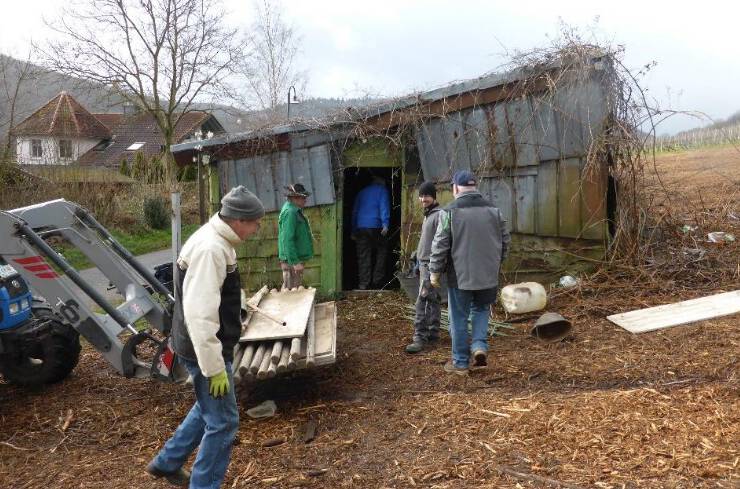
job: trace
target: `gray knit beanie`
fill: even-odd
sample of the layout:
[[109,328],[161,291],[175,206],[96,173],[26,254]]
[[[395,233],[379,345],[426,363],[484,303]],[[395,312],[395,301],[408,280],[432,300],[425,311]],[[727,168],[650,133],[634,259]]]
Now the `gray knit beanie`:
[[263,205],[257,196],[241,185],[231,189],[229,193],[224,196],[221,201],[222,207],[220,213],[221,216],[226,218],[248,220],[255,220],[265,215],[265,210]]

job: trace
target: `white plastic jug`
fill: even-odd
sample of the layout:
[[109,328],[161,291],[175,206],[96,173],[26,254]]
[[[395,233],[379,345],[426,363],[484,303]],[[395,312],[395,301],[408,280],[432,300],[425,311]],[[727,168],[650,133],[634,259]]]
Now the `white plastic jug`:
[[536,282],[525,282],[523,283],[513,284],[505,286],[501,291],[501,301],[503,306],[508,313],[518,314],[542,310],[545,306],[547,301],[547,294],[544,287],[540,284]]

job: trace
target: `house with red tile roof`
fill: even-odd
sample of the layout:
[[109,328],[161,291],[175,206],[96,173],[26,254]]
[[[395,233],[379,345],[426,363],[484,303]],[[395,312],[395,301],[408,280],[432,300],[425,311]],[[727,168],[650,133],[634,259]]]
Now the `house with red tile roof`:
[[[13,128],[12,133],[16,140],[16,159],[20,165],[67,165],[74,164],[115,169],[119,168],[124,160],[131,165],[139,152],[147,160],[161,154],[164,148],[164,138],[153,117],[149,114],[141,112],[123,113],[91,114],[67,92],[63,91]],[[194,138],[195,134],[224,134],[224,128],[213,115],[202,111],[191,111],[181,115],[175,129],[174,143],[181,143]]]

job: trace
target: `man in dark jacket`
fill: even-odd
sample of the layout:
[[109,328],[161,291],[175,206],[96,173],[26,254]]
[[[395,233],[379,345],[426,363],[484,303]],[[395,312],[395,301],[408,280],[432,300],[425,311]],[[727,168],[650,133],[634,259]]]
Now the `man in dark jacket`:
[[278,253],[283,276],[282,288],[292,289],[301,285],[305,262],[313,258],[313,245],[310,225],[302,210],[305,206],[307,199],[310,194],[301,183],[297,183],[286,187],[287,202],[282,207],[278,220]]
[[[383,285],[388,243],[386,237],[389,231],[390,219],[390,195],[383,179],[379,177],[373,177],[373,181],[358,194],[354,203],[352,218],[352,238],[356,241],[359,281],[359,289],[364,290],[371,286],[379,287]],[[376,256],[374,267],[372,257],[374,251]]]
[[[452,360],[444,366],[446,372],[467,376],[471,352],[473,357],[473,368],[487,367],[488,333],[488,323],[490,307],[496,300],[500,267],[507,254],[510,236],[500,211],[484,198],[477,189],[475,176],[470,171],[459,171],[453,177],[453,193],[456,199],[440,213],[440,221],[433,241],[430,262],[430,283],[439,288],[441,273],[447,271],[448,289],[448,308],[450,316],[450,333],[452,341]],[[468,321],[470,317],[472,324],[472,342],[469,346]]]
[[[259,199],[242,185],[233,189],[223,198],[221,211],[193,234],[184,245],[177,261],[179,272],[178,282],[174,284],[181,299],[175,306],[172,323],[172,337],[174,350],[192,377],[196,401],[184,420],[146,469],[153,476],[166,478],[170,483],[195,489],[215,489],[220,487],[226,472],[239,422],[232,372],[233,350],[241,334],[241,288],[235,248],[251,235],[257,232],[265,210]],[[195,448],[199,448],[193,466],[192,476],[182,467]]]
[[432,243],[439,222],[440,208],[436,200],[436,188],[432,182],[424,182],[418,189],[419,199],[424,215],[419,241],[416,252],[416,258],[418,263],[420,287],[416,302],[413,341],[404,349],[408,353],[418,353],[426,347],[436,345],[439,339],[440,317],[441,313],[440,308],[441,297],[438,289],[431,286],[430,279],[429,265]]

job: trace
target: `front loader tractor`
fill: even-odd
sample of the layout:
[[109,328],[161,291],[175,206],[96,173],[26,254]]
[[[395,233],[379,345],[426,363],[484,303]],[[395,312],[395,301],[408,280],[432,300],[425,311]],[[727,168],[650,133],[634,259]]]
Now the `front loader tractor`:
[[[180,372],[168,338],[174,299],[170,291],[144,267],[101,226],[87,210],[73,203],[61,199],[7,211],[0,211],[0,372],[8,382],[30,385],[52,383],[64,379],[76,365],[80,355],[80,334],[121,374],[127,377],[153,377],[163,380],[178,380]],[[122,304],[114,305],[92,285],[84,280],[46,241],[50,238],[63,239],[79,249],[107,278],[120,296]]]

